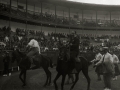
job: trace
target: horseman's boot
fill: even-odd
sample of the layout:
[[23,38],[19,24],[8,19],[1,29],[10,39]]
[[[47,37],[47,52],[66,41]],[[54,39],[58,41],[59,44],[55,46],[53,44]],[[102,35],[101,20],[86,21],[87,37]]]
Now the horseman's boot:
[[33,63],[33,58],[28,56],[25,58],[29,60],[32,65]]
[[77,73],[76,66],[76,60],[74,59],[72,72],[73,74]]
[[33,59],[34,58],[30,58],[31,65],[32,64],[34,64]]
[[31,64],[30,69],[32,70],[34,66],[33,59],[30,57],[26,57],[26,59],[28,59]]

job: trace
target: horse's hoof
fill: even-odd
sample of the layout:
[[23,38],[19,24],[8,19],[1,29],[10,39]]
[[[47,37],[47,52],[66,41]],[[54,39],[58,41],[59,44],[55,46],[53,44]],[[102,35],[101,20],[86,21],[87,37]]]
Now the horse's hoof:
[[90,90],[92,89],[87,89]]
[[53,83],[49,83],[51,84],[48,84],[48,86],[53,86]]
[[72,81],[73,84],[75,81]]
[[71,84],[68,82],[64,83],[67,84]]
[[22,87],[26,86],[26,84],[23,84]]
[[90,88],[86,90],[92,90]]
[[55,89],[55,90],[59,90],[57,89],[59,88]]
[[71,87],[70,90],[73,90]]
[[43,85],[43,87],[46,87],[46,85]]

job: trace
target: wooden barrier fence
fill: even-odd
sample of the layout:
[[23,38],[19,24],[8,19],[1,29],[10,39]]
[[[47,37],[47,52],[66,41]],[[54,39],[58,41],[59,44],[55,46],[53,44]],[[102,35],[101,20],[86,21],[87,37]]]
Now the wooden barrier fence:
[[[53,62],[53,64],[56,64],[57,63],[58,51],[50,51],[46,52],[42,52],[42,54],[47,56],[51,58]],[[79,54],[85,57],[90,61],[94,58],[94,53],[81,53]],[[0,54],[0,71],[3,71],[4,67],[3,58],[2,54]],[[11,62],[10,60],[9,69],[13,70],[13,69],[18,67],[17,64],[17,62],[11,63]],[[10,53],[10,58],[11,56],[11,52],[13,51],[8,52]],[[11,58],[11,60],[12,60],[12,59]]]

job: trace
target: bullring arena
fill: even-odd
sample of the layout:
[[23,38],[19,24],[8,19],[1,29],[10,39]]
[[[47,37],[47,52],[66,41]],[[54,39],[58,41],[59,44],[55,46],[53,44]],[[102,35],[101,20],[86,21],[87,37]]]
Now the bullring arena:
[[[95,57],[95,50],[98,49],[101,51],[104,46],[115,52],[120,61],[120,16],[119,5],[109,5],[92,3],[76,2],[72,2],[68,0],[0,0],[0,90],[56,90],[53,82],[57,74],[56,68],[57,66],[57,61],[59,54],[59,48],[62,44],[66,44],[69,41],[72,31],[75,31],[80,40],[79,45],[79,55],[86,58],[88,62],[92,61]],[[20,81],[19,76],[21,70],[17,62],[11,62],[13,58],[12,57],[12,53],[16,45],[20,52],[25,52],[27,45],[31,38],[35,38],[38,42],[40,46],[41,54],[49,57],[52,61],[53,68],[49,67],[51,74],[51,83],[49,86],[43,87],[46,80],[46,76],[45,72],[42,67],[32,70],[31,69],[27,70],[26,79],[26,86],[22,87],[22,82]],[[97,81],[97,76],[95,71],[94,64],[89,65],[88,73],[91,80],[90,86],[90,90],[104,90],[104,84],[103,77],[101,81]],[[87,90],[87,81],[85,77],[82,72],[80,72],[78,81],[73,89],[74,90]],[[9,54],[10,58],[9,65],[8,64],[9,69],[9,73],[5,74],[4,71],[5,67],[3,61],[5,53]],[[119,74],[117,80],[112,80],[112,86],[112,90],[120,90],[120,79]],[[67,80],[68,76],[66,76],[64,90],[69,90],[72,85],[72,81],[67,85]],[[57,90],[61,90],[61,76],[57,82],[59,89]],[[120,68],[120,64],[118,64],[119,69]]]
[[[27,71],[27,86],[23,87],[22,88],[22,84],[20,80],[19,79],[19,72],[17,72],[13,73],[10,77],[0,77],[1,82],[0,83],[0,89],[3,90],[55,90],[53,84],[53,82],[50,86],[44,87],[43,86],[43,85],[45,82],[46,77],[44,71],[41,69],[37,69],[39,70]],[[101,81],[97,81],[97,77],[93,69],[93,67],[90,67],[89,69],[89,73],[91,80],[92,78],[91,83],[91,90],[103,90],[103,80]],[[79,80],[75,86],[74,90],[86,90],[87,81],[86,80],[82,73],[82,71],[79,76]],[[112,82],[113,90],[119,90],[119,81],[120,83],[119,79],[120,79],[119,77],[117,81],[114,81]],[[55,67],[54,69],[50,69],[50,70],[52,73],[52,82],[55,77],[56,73]],[[64,90],[69,90],[72,84],[71,85],[71,81],[70,80],[70,84],[66,84],[64,87]],[[61,78],[59,78],[59,80],[57,82],[59,89],[60,90],[61,82]]]

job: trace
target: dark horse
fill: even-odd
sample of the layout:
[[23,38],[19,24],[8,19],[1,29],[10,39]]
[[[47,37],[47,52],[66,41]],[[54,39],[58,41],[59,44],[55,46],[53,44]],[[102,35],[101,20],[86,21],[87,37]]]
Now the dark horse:
[[[27,58],[25,53],[23,52],[18,51],[20,50],[14,50],[12,53],[12,62],[14,62],[16,60],[18,64],[19,68],[20,66],[21,71],[19,75],[20,80],[23,82],[23,86],[27,85],[26,84],[26,71],[30,69],[31,65],[31,63],[29,59]],[[49,85],[50,85],[51,81],[51,73],[48,68],[49,68],[49,65],[52,69],[53,65],[52,67],[52,61],[49,57],[42,55],[36,55],[34,59],[33,57],[33,62],[35,66],[31,69],[36,69],[41,67],[41,65],[44,70],[47,76],[46,82],[45,82],[44,86]],[[23,74],[23,79],[22,77]]]
[[[60,51],[57,63],[57,65],[56,69],[58,73],[57,74],[54,80],[55,90],[58,90],[58,87],[56,83],[57,79],[62,75],[62,77],[61,90],[63,90],[65,79],[67,74],[71,74],[72,66],[71,60],[68,59],[68,57],[67,53],[68,53],[70,52],[66,49],[68,48],[63,47],[65,48],[61,48]],[[83,57],[79,57],[81,61],[80,62],[76,62],[76,63],[75,67],[78,73],[75,73],[75,80],[71,88],[69,89],[72,90],[79,79],[79,74],[82,69],[82,71],[83,73],[86,78],[88,83],[87,90],[90,90],[90,79],[88,74],[88,70],[89,62]]]

